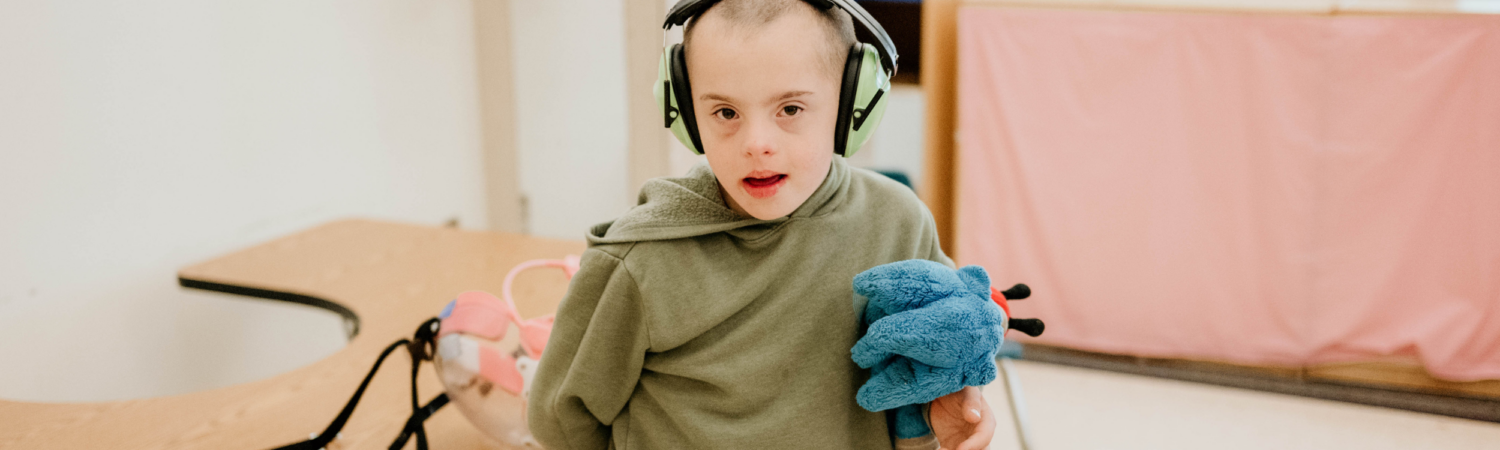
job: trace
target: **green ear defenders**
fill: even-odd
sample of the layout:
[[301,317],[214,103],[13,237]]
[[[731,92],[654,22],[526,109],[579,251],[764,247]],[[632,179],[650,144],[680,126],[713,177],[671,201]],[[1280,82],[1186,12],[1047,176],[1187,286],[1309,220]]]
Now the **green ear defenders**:
[[[890,38],[880,25],[861,7],[852,0],[804,0],[820,10],[838,6],[878,39],[879,46],[859,42],[851,47],[842,76],[834,138],[834,152],[842,156],[852,156],[871,136],[883,117],[886,105],[880,101],[890,88],[890,79],[896,72],[898,55]],[[659,66],[658,80],[652,89],[663,114],[665,124],[682,144],[700,156],[704,151],[694,113],[684,49],[680,43],[665,48]],[[663,26],[664,30],[683,25],[706,10],[719,0],[681,0],[671,9]]]

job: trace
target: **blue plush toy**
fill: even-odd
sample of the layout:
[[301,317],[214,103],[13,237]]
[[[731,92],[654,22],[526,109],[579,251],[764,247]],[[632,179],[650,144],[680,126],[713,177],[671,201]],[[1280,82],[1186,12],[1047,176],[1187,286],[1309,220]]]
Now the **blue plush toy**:
[[[970,266],[955,270],[933,261],[909,260],[874,267],[856,276],[853,283],[854,292],[865,299],[860,322],[869,329],[852,349],[853,359],[860,367],[872,370],[871,379],[858,390],[857,402],[869,411],[894,410],[896,437],[904,439],[925,436],[931,432],[923,417],[921,405],[969,386],[983,386],[995,380],[997,372],[995,357],[1010,322],[1003,298],[991,298],[1000,292],[990,287],[990,279],[982,267]],[[1025,297],[1030,290],[1018,284],[1011,296],[1017,299]],[[1020,319],[1028,324],[1035,322],[1039,335],[1041,322],[1030,319]]]

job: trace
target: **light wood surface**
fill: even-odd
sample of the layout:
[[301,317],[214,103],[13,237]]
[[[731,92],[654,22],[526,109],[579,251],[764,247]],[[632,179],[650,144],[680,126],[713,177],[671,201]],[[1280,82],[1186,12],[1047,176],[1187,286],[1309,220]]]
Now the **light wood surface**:
[[[179,396],[99,403],[57,404],[0,401],[0,449],[44,449],[104,448],[117,449],[266,449],[304,439],[333,420],[385,345],[410,334],[422,321],[433,316],[461,290],[483,290],[498,294],[506,271],[524,260],[582,254],[584,243],[543,239],[511,234],[467,231],[362,220],[334,222],[183,269],[181,278],[313,296],[343,305],[359,316],[359,332],[344,349],[314,364],[264,380]],[[341,435],[330,449],[386,448],[409,417],[409,358],[399,351],[388,358]],[[565,277],[558,271],[530,271],[517,280],[514,292],[522,316],[530,317],[553,311],[567,289]],[[485,438],[451,405],[427,421],[430,441],[436,450],[503,448]],[[419,385],[424,402],[443,391],[430,365],[423,367]],[[101,367],[99,376],[108,376],[108,367]]]

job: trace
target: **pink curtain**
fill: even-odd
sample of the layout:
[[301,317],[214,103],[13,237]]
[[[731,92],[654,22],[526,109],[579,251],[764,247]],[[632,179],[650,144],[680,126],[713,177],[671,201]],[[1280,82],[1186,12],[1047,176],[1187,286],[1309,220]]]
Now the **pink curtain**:
[[1250,364],[1305,365],[1403,355],[1417,356],[1434,376],[1453,380],[1500,379],[1500,16],[1316,16],[1078,11],[969,7],[960,10],[958,253],[960,263],[986,266],[1000,283],[1027,282],[1037,291],[1035,299],[1017,303],[1017,315],[1047,320],[1043,343],[1108,353],[1223,360]]

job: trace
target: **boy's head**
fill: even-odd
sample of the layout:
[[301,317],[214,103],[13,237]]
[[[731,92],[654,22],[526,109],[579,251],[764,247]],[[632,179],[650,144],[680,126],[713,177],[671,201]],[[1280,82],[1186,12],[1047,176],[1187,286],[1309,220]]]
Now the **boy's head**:
[[684,52],[692,88],[692,105],[702,146],[729,206],[737,212],[760,219],[772,219],[789,215],[811,196],[826,178],[834,153],[833,143],[844,63],[856,41],[850,15],[837,8],[819,10],[801,0],[724,0],[715,4],[689,23],[684,34]]

